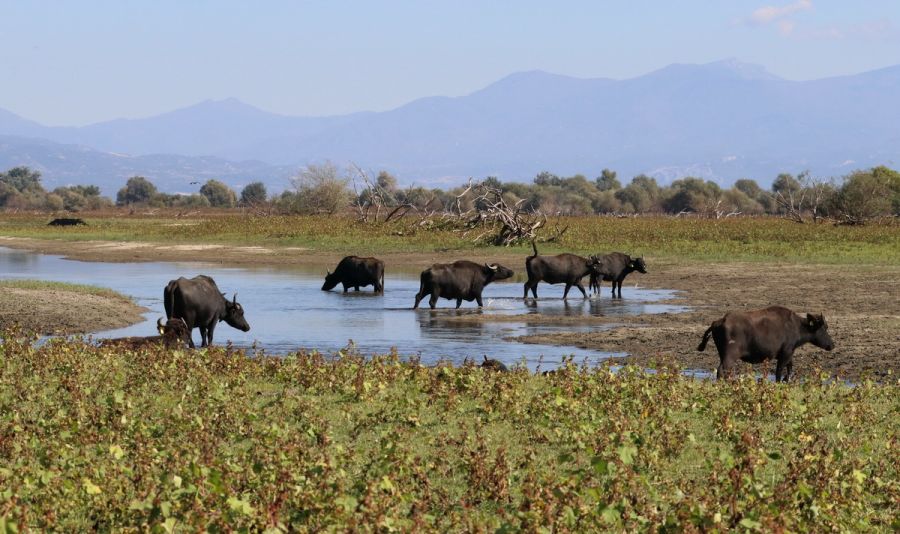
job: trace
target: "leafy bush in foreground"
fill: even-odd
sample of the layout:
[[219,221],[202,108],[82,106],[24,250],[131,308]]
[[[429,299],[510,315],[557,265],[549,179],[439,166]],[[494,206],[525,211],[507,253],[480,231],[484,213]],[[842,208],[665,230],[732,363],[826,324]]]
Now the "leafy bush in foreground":
[[0,346],[0,527],[57,530],[252,531],[439,530],[655,530],[863,531],[896,529],[900,505],[898,474],[898,384],[849,386],[825,381],[783,385],[746,379],[723,383],[688,379],[674,371],[567,367],[547,377],[524,372],[492,373],[473,367],[425,367],[392,355],[365,360],[352,354],[330,359],[304,352],[284,358],[252,357],[224,348],[193,352],[118,352],[76,342],[52,341],[39,348],[6,333]]

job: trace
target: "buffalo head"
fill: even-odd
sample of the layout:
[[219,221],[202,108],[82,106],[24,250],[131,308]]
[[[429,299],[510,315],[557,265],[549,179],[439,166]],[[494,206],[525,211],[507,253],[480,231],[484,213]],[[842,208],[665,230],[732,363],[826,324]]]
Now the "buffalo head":
[[226,306],[225,315],[223,319],[229,325],[244,332],[250,331],[250,326],[245,319],[243,307],[236,301],[237,294],[235,293],[231,302],[226,300]]
[[329,291],[334,288],[337,284],[341,282],[341,277],[337,274],[327,270],[325,280],[323,285],[321,289],[324,291]]
[[831,351],[834,347],[834,342],[828,332],[828,326],[822,314],[809,314],[808,312],[804,326],[811,336],[810,342],[814,345],[827,351]]
[[485,264],[485,273],[489,275],[491,280],[501,280],[510,278],[514,275],[514,271],[503,266],[499,264],[493,263],[495,264]]
[[643,274],[647,273],[646,269],[646,265],[643,257],[639,257],[639,258],[632,260],[629,265],[630,268],[639,272]]

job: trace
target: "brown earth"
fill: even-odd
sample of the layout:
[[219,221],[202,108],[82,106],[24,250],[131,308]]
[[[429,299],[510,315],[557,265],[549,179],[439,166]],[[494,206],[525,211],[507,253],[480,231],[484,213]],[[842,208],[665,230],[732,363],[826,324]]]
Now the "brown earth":
[[10,287],[0,287],[0,330],[17,326],[27,331],[45,335],[60,335],[84,333],[121,328],[143,321],[142,313],[147,311],[126,298],[112,295],[96,295],[75,290],[43,289],[29,289]]
[[[520,337],[518,341],[569,346],[631,354],[623,360],[643,366],[669,362],[693,369],[714,370],[719,360],[712,343],[703,354],[695,350],[704,330],[728,310],[746,310],[779,304],[800,312],[824,313],[837,346],[831,353],[809,346],[797,350],[794,370],[798,375],[809,374],[818,368],[830,374],[855,380],[869,375],[880,379],[900,377],[900,266],[821,265],[782,263],[708,263],[681,261],[656,261],[648,257],[649,275],[631,274],[622,292],[627,300],[629,285],[680,290],[680,295],[669,303],[691,306],[691,311],[675,314],[641,315],[621,325],[622,318],[542,316],[538,314],[508,316],[470,315],[447,319],[461,321],[507,321],[551,324],[594,324],[605,327],[594,332],[562,333]],[[202,261],[220,264],[266,266],[290,265],[333,266],[342,255],[295,247],[256,247],[221,245],[168,246],[163,244],[96,241],[76,242],[0,237],[0,246],[61,255],[85,261]],[[519,271],[523,262],[522,255],[505,253],[390,253],[378,255],[388,263],[408,271],[463,257],[477,261],[495,261]],[[601,298],[609,299],[609,284],[605,285]],[[552,294],[562,294],[559,286]]]
[[[642,277],[633,273],[626,282],[683,291],[672,303],[689,305],[693,309],[685,313],[637,316],[626,325],[585,333],[563,333],[518,337],[517,341],[574,346],[590,349],[630,353],[623,361],[643,366],[674,363],[686,368],[713,371],[718,364],[718,356],[712,342],[702,354],[696,348],[706,327],[729,310],[746,310],[781,304],[800,313],[824,313],[836,346],[830,353],[809,345],[795,352],[795,373],[808,376],[818,368],[830,375],[855,380],[868,376],[883,380],[900,378],[900,267],[760,264],[754,263],[732,263],[728,264],[662,264],[650,267],[652,273]],[[598,317],[577,322],[603,324],[621,322],[621,318]],[[609,298],[607,286],[601,298]],[[622,292],[627,299],[627,286]]]

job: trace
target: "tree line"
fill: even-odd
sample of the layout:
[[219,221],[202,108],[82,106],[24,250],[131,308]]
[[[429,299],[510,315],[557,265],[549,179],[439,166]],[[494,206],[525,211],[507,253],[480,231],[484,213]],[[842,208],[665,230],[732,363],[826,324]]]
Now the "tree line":
[[[628,214],[692,214],[718,218],[736,215],[778,215],[801,222],[829,217],[854,224],[875,217],[900,215],[900,173],[884,166],[849,173],[838,180],[818,179],[805,172],[796,176],[786,173],[778,175],[768,190],[751,179],[739,179],[729,188],[724,188],[712,181],[687,176],[665,186],[642,173],[623,185],[615,171],[605,168],[594,180],[579,174],[565,177],[548,172],[537,173],[531,183],[505,182],[495,177],[486,177],[481,183],[500,192],[506,204],[525,210],[555,215]],[[305,214],[334,213],[352,209],[360,213],[383,209],[389,213],[401,209],[436,213],[476,209],[477,198],[464,186],[446,189],[413,186],[401,188],[393,175],[383,170],[375,176],[355,166],[343,167],[330,162],[306,165],[291,181],[291,187],[280,194],[270,195],[262,181],[250,183],[237,193],[221,181],[208,179],[195,194],[171,194],[160,192],[149,179],[139,176],[131,177],[116,195],[115,206],[183,207],[188,208],[245,206],[274,212]],[[41,186],[40,173],[22,166],[0,173],[0,208],[79,211],[111,207],[114,201],[100,195],[99,187],[89,185],[66,186],[47,191]]]

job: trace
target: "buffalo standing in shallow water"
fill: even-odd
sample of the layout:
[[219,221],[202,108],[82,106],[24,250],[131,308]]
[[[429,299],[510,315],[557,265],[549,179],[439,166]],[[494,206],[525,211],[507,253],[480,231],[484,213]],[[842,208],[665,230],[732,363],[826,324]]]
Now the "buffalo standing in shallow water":
[[414,309],[418,308],[421,300],[427,295],[431,295],[429,302],[430,308],[435,309],[438,298],[443,298],[457,301],[456,308],[460,307],[463,300],[469,301],[476,300],[479,307],[483,307],[482,296],[482,291],[485,286],[496,280],[507,279],[514,275],[513,271],[498,264],[480,264],[465,260],[461,260],[450,264],[435,264],[421,273],[420,278],[420,289],[415,298]]
[[530,289],[534,298],[538,298],[536,290],[539,282],[543,281],[550,284],[566,283],[562,299],[567,298],[567,294],[573,285],[579,289],[586,299],[587,295],[581,281],[587,274],[600,274],[597,270],[599,263],[596,257],[585,258],[577,255],[566,253],[553,256],[539,256],[534,240],[532,243],[534,255],[526,258],[526,268],[528,279],[524,285],[524,294],[523,298],[527,298]]
[[717,370],[717,378],[728,377],[731,373],[734,365],[739,359],[752,364],[756,364],[772,358],[776,358],[776,381],[789,380],[793,366],[792,358],[795,350],[806,343],[810,343],[827,351],[834,349],[834,343],[828,332],[828,325],[822,315],[807,314],[805,318],[784,307],[773,306],[764,309],[745,312],[729,312],[723,318],[713,322],[705,332],[697,350],[703,352],[710,337],[714,339],[720,358],[720,364]]
[[598,274],[591,274],[590,285],[592,291],[599,295],[601,291],[601,285],[600,281],[612,281],[612,297],[616,297],[616,289],[618,286],[618,297],[621,298],[621,288],[622,282],[629,273],[636,271],[646,275],[646,265],[642,257],[633,259],[628,255],[619,252],[615,252],[601,256],[598,256],[599,262]]
[[322,289],[324,291],[331,291],[338,283],[342,284],[345,293],[353,286],[357,292],[362,287],[373,285],[375,293],[384,293],[384,265],[383,261],[370,257],[347,256],[340,261],[334,272],[328,271]]
[[[228,301],[220,291],[212,278],[204,275],[199,275],[191,279],[181,277],[168,283],[164,291],[164,302],[167,318],[182,318],[190,329],[199,328],[201,336],[201,348],[212,344],[214,330],[219,321],[223,321],[235,328],[246,332],[251,329],[244,317],[244,311],[234,295],[232,301]],[[189,338],[190,347],[194,348],[193,340]]]

